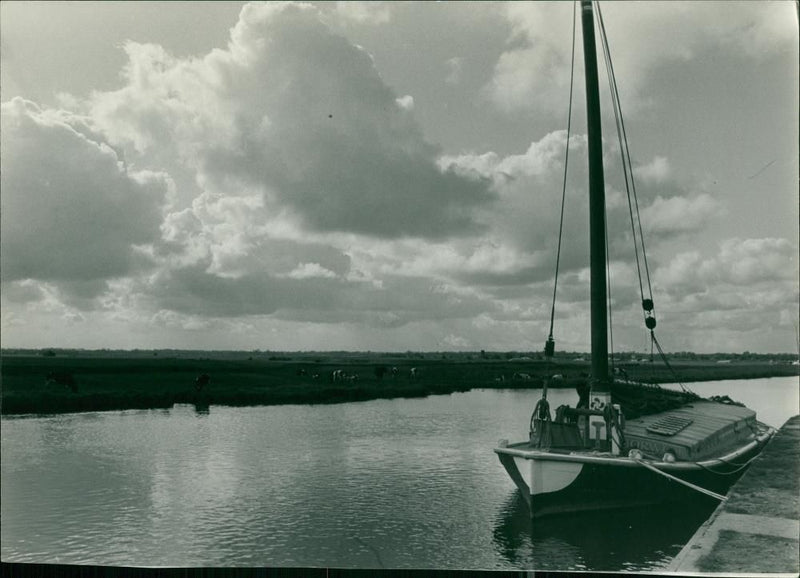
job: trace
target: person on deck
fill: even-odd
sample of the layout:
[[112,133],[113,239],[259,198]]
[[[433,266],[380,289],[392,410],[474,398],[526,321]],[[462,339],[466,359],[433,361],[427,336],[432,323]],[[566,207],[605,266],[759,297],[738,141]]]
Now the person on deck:
[[588,377],[585,373],[581,373],[580,380],[576,386],[576,390],[579,396],[579,400],[575,408],[589,408],[590,387]]

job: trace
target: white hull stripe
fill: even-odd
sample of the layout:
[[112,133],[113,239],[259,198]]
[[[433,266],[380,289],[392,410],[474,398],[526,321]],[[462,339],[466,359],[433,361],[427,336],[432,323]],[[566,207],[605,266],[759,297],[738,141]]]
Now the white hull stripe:
[[515,457],[514,459],[517,467],[525,480],[532,495],[555,492],[564,489],[573,483],[583,469],[583,464],[566,462],[537,463],[533,460],[527,460],[523,458]]

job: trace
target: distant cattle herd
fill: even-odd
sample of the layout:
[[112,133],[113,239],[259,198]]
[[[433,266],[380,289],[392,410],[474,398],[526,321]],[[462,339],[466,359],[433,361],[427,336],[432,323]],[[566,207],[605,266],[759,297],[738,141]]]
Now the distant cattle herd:
[[[71,373],[64,371],[51,371],[46,375],[45,384],[47,387],[58,386],[62,386],[76,393],[78,389],[77,381]],[[359,373],[348,373],[341,369],[331,370],[329,377],[329,382],[354,382],[360,380]],[[194,389],[199,392],[205,389],[211,381],[211,375],[204,373],[197,376],[194,381]],[[399,368],[395,367],[388,368],[384,366],[380,366],[375,368],[375,375],[381,380],[385,374],[389,374],[395,378],[400,374]],[[412,367],[409,371],[409,375],[410,379],[415,380],[420,377],[420,372],[418,368]],[[296,373],[299,376],[306,376],[310,374],[304,369],[298,369]],[[312,379],[316,380],[320,378],[320,373],[311,374]]]
[[[359,373],[348,373],[341,369],[331,370],[329,377],[329,381],[334,383],[339,382],[354,382],[360,379]],[[396,367],[376,366],[374,373],[378,380],[382,380],[385,375],[390,374],[393,378],[397,378],[401,371]],[[420,373],[418,368],[414,367],[409,369],[409,375],[410,379],[414,380],[419,378]],[[319,378],[319,374],[313,374],[314,380]],[[299,375],[306,375],[304,370],[300,370]]]
[[[68,371],[51,371],[45,377],[45,387],[63,387],[70,390],[74,393],[78,393],[78,383],[74,376]],[[361,378],[358,373],[348,373],[342,369],[335,369],[330,372],[329,381],[333,383],[352,383],[357,381]],[[377,366],[375,370],[375,376],[380,380],[387,374],[396,379],[402,372],[396,367]],[[200,392],[207,388],[212,379],[209,373],[203,373],[196,377],[193,384],[196,391]],[[407,374],[411,380],[419,380],[421,373],[418,367],[410,367]],[[299,376],[311,375],[312,379],[316,380],[320,378],[320,373],[309,373],[304,369],[299,369],[295,372]],[[527,374],[515,374],[514,379],[531,379]]]

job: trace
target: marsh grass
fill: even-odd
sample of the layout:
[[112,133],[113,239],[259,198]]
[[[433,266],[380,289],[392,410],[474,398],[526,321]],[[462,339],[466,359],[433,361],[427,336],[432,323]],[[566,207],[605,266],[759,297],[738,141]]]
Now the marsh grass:
[[[475,388],[539,388],[547,374],[561,374],[565,377],[557,386],[572,388],[590,371],[587,362],[557,362],[547,365],[544,361],[458,358],[454,359],[414,358],[378,354],[309,356],[300,358],[252,357],[243,354],[241,359],[206,359],[200,358],[69,356],[4,355],[2,359],[2,414],[40,414],[133,409],[167,408],[176,403],[238,406],[292,404],[317,404],[362,401],[381,398],[406,398],[465,391]],[[796,375],[798,367],[763,363],[741,363],[722,365],[695,362],[680,364],[673,362],[684,382],[724,379]],[[626,366],[630,378],[664,383],[674,381],[674,377],[667,369],[648,366]],[[69,372],[78,384],[77,394],[61,386],[47,385],[45,378],[50,371]],[[210,384],[198,393],[194,387],[195,378],[204,372],[211,376]],[[350,375],[358,374],[358,380],[334,382],[330,376],[335,369]],[[513,379],[518,372],[530,375],[531,380]],[[411,379],[410,367],[417,367],[418,379]],[[376,370],[380,366],[387,370],[381,378]],[[398,367],[397,375],[392,375],[391,367]]]

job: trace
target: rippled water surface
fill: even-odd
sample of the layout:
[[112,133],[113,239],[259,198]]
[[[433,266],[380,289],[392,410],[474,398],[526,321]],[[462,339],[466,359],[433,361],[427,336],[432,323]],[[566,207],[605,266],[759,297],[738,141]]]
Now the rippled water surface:
[[[523,503],[492,450],[499,438],[522,439],[539,390],[479,390],[445,396],[331,405],[240,408],[211,407],[207,413],[186,405],[167,410],[79,414],[2,419],[2,561],[151,566],[305,566],[381,568],[539,569],[642,570],[664,568],[710,512],[694,508],[619,512],[610,515],[569,517],[531,524]],[[775,379],[691,384],[700,395],[727,394],[757,410],[762,421],[779,426],[798,410],[798,379]],[[550,391],[551,407],[574,401],[572,391]]]

